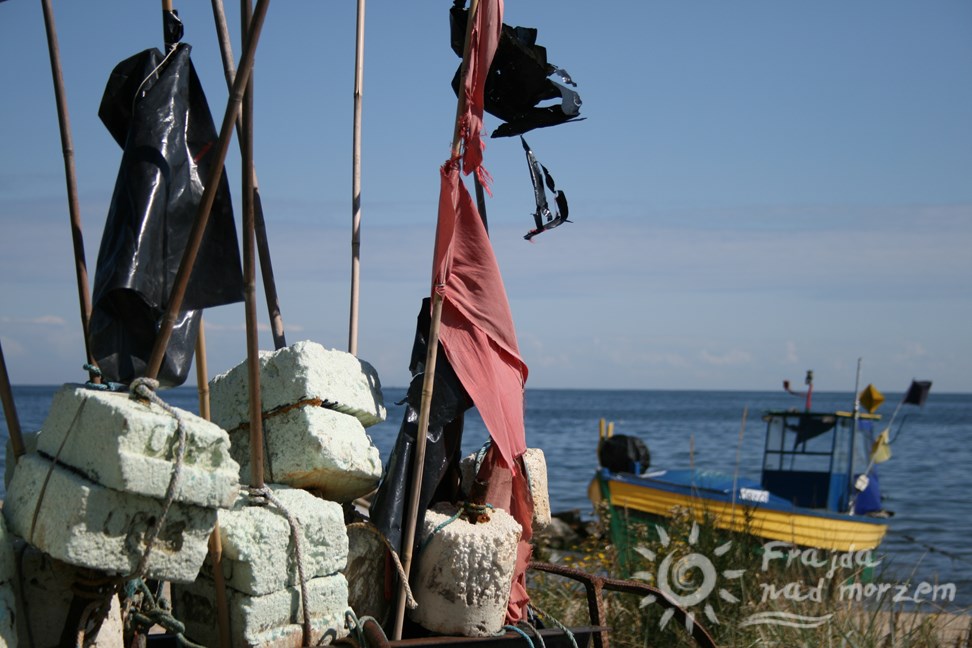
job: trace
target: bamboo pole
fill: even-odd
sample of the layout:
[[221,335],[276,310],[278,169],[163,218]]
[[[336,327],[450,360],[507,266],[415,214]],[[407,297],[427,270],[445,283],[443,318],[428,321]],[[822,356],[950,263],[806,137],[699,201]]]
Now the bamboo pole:
[[361,197],[361,124],[363,83],[365,0],[357,0],[355,67],[353,98],[352,204],[352,236],[351,245],[352,253],[348,351],[357,356],[360,282],[360,251]]
[[[259,184],[254,165],[253,170],[253,202],[256,243],[271,329],[275,350],[287,347],[284,325],[280,309],[278,294],[276,288],[261,197],[259,191]],[[232,90],[236,73],[231,41],[222,0],[211,0],[218,41],[228,90]],[[242,120],[241,115],[237,115],[236,124],[237,136],[241,138]]]
[[205,326],[203,317],[200,315],[199,328],[195,347],[195,356],[198,398],[199,404],[199,411],[200,417],[206,420],[210,420],[210,405],[208,381],[208,369],[205,334]]
[[[218,520],[208,542],[209,557],[212,564],[220,648],[230,648],[229,612],[225,580],[222,569],[222,554],[220,529]],[[204,321],[200,318],[199,330],[196,343],[196,371],[200,418],[211,421],[208,381],[208,372]]]
[[146,377],[156,378],[174,326],[178,316],[189,279],[211,211],[237,114],[239,110],[245,88],[254,64],[255,52],[269,5],[269,0],[258,0],[251,23],[250,36],[245,42],[240,64],[226,108],[217,144],[214,165],[216,172],[207,185],[176,277],[168,306],[162,320],[155,346],[146,371]]
[[[51,0],[42,0],[42,5],[50,59],[64,163],[68,202],[81,321],[87,362],[90,366],[97,366],[89,346],[89,323],[92,305],[89,290],[78,198],[76,170],[72,137],[57,36]],[[89,380],[95,383],[100,383],[101,379],[97,372],[89,370]]]
[[[259,347],[256,310],[255,264],[255,233],[253,199],[253,80],[251,74],[246,86],[242,104],[242,134],[240,140],[242,154],[243,200],[243,260],[247,355],[249,386],[251,485],[258,489],[264,487],[262,411],[259,368]],[[251,0],[241,0],[242,31],[246,40],[250,31],[252,7]]]
[[[433,285],[431,321],[427,342],[427,353],[424,371],[420,410],[418,422],[416,444],[411,472],[411,479],[408,506],[405,511],[406,525],[402,541],[402,565],[406,580],[409,576],[410,572],[424,468],[427,428],[429,423],[441,320],[443,298]],[[465,96],[462,82],[465,78],[468,70],[471,28],[480,0],[471,0],[468,16],[460,76],[461,80],[451,152],[452,159],[460,154],[461,140],[460,121],[466,107]],[[393,637],[396,641],[401,639],[404,621],[405,605],[404,587],[407,583],[403,582],[400,587],[396,611]],[[433,282],[435,272],[433,267]]]
[[25,448],[21,429],[12,393],[12,389],[1,345],[0,346],[0,394],[9,436],[16,461],[25,453]]

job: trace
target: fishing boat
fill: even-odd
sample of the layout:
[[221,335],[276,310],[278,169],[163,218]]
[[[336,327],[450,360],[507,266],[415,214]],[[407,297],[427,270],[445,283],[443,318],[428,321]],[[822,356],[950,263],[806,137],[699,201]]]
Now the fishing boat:
[[[453,46],[460,58],[457,114],[451,155],[443,166],[433,295],[424,301],[412,358],[427,358],[412,374],[422,390],[403,421],[401,466],[408,483],[385,478],[364,428],[385,418],[377,371],[357,357],[360,100],[364,0],[359,0],[356,47],[351,311],[348,352],[329,350],[310,340],[287,345],[272,272],[252,154],[252,91],[249,80],[269,0],[242,7],[244,49],[235,68],[221,1],[212,7],[230,96],[218,134],[191,63],[178,11],[162,0],[165,52],[149,48],[114,68],[98,114],[124,152],[91,299],[76,200],[70,206],[88,383],[62,387],[41,432],[22,436],[0,348],[0,395],[11,441],[10,483],[0,518],[0,604],[0,645],[135,645],[304,646],[335,642],[375,646],[504,646],[532,640],[522,625],[545,646],[609,646],[601,593],[605,589],[656,597],[702,646],[715,646],[710,634],[667,594],[647,585],[530,561],[534,505],[542,493],[513,462],[524,463],[523,384],[526,379],[499,270],[487,236],[485,209],[474,204],[460,177],[460,167],[483,182],[481,130],[483,109],[503,115],[506,136],[578,119],[578,93],[545,78],[552,74],[574,87],[566,72],[548,64],[532,30],[502,24],[502,2],[485,0],[451,8]],[[428,530],[417,521],[433,512],[435,486],[437,448],[426,451],[426,438],[447,436],[460,448],[463,412],[473,404],[498,431],[460,512]],[[527,568],[582,581],[588,593],[591,625],[569,629],[528,609]],[[202,310],[242,301],[246,311],[246,361],[209,381]],[[278,437],[316,442],[316,434],[347,427],[324,442],[299,451],[302,475],[324,474],[306,460],[325,457],[356,435],[361,447],[346,447],[331,484],[308,483],[273,458],[271,413],[301,418]],[[521,137],[538,203],[530,238],[567,222],[566,198]],[[377,569],[357,571],[351,556],[369,551],[352,545],[344,506],[376,490],[368,521],[355,522],[379,537]],[[70,197],[77,196],[52,3],[43,3]],[[243,169],[242,262],[223,169],[234,129],[239,131]],[[193,356],[199,388],[199,415],[171,407],[155,390],[184,383]],[[257,351],[255,255],[259,254],[275,352]],[[423,595],[421,552],[429,572],[444,565],[473,566],[461,576],[426,579],[438,593]],[[349,591],[358,583],[378,584],[379,605]],[[466,271],[477,276],[475,295],[454,289]],[[529,76],[530,103],[523,104],[520,80],[505,65]],[[504,89],[484,96],[488,75],[503,76]],[[149,254],[141,246],[165,242],[166,255]],[[439,359],[440,375],[434,371],[439,345],[459,355]],[[549,210],[544,187],[554,192],[558,212]],[[532,105],[562,95],[563,107]],[[476,307],[451,311],[457,298]],[[410,565],[416,538],[419,543],[415,571]],[[477,323],[475,340],[455,335],[473,329]],[[355,462],[376,458],[362,473]],[[260,385],[284,386],[277,395]],[[492,537],[503,539],[502,555]]]
[[[680,509],[690,510],[697,521],[706,521],[722,531],[743,532],[768,541],[779,541],[805,547],[844,552],[875,549],[884,538],[891,513],[882,509],[879,480],[874,466],[889,456],[887,431],[875,433],[882,416],[859,408],[862,401],[866,410],[875,409],[884,398],[870,385],[855,402],[854,411],[815,411],[811,409],[812,372],[808,372],[806,409],[771,410],[764,413],[765,433],[761,480],[697,469],[649,469],[647,452],[639,441],[613,433],[613,425],[602,426],[599,447],[600,466],[588,492],[592,501],[608,504],[612,534],[618,544],[624,544],[630,520],[664,520]],[[915,382],[900,404],[923,403],[925,395],[915,392]],[[855,457],[870,457],[866,465],[855,465]]]

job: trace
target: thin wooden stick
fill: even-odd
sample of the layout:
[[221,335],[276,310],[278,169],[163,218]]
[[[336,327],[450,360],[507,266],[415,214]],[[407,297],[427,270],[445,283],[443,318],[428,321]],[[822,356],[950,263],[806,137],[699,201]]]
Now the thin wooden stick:
[[[423,477],[427,430],[429,422],[437,355],[443,298],[433,287],[431,320],[427,344],[427,355],[424,369],[422,393],[415,448],[412,466],[408,506],[405,512],[406,526],[402,541],[402,566],[407,580],[410,572]],[[468,15],[460,80],[464,80],[468,70],[471,28],[480,0],[472,0]],[[461,143],[460,121],[465,109],[465,93],[460,85],[457,113],[451,152],[453,159],[459,155]],[[393,636],[395,640],[401,640],[405,609],[404,587],[407,583],[402,583],[399,591]],[[433,267],[433,282],[435,272]]]
[[355,71],[353,97],[352,204],[352,238],[351,243],[352,253],[348,351],[357,356],[360,282],[360,251],[361,197],[361,125],[363,82],[365,0],[358,0],[357,7]]
[[[97,366],[89,346],[89,323],[92,306],[90,297],[78,198],[76,170],[72,137],[57,36],[51,0],[42,0],[42,5],[50,59],[64,163],[68,202],[82,330],[87,361],[90,366]],[[99,384],[102,380],[96,371],[89,371],[89,380]]]
[[[229,611],[225,580],[222,569],[222,553],[220,529],[218,520],[209,539],[208,549],[210,561],[212,565],[219,636],[219,648],[230,648]],[[195,357],[200,417],[206,420],[210,420],[210,409],[207,360],[204,321],[200,318]]]
[[156,378],[161,367],[163,357],[179,314],[190,276],[210,214],[227,154],[235,120],[241,104],[244,91],[254,64],[255,52],[269,5],[269,0],[258,0],[251,23],[250,36],[245,43],[239,69],[228,101],[217,144],[213,166],[215,172],[206,187],[172,290],[168,307],[163,317],[151,358],[147,366],[146,377]]
[[205,333],[205,324],[202,316],[200,316],[199,329],[196,342],[195,355],[198,400],[199,404],[199,413],[200,417],[206,420],[210,420],[210,405],[208,381],[208,368]]
[[9,436],[15,459],[19,459],[25,452],[25,448],[21,429],[12,393],[12,389],[1,345],[0,346],[0,399],[2,403]]
[[[264,486],[262,410],[259,363],[259,348],[256,309],[255,263],[255,233],[253,199],[253,85],[252,74],[246,87],[242,104],[242,134],[240,140],[242,153],[243,201],[243,259],[247,355],[249,384],[251,486],[259,489]],[[245,39],[249,32],[252,7],[250,0],[241,0],[241,11],[242,29]]]
[[[257,175],[254,166],[253,171],[253,200],[256,243],[271,329],[275,350],[287,347],[284,325],[281,313],[268,241],[268,237]],[[222,0],[211,0],[214,18],[227,87],[230,91],[234,83],[236,73],[231,41]],[[236,125],[237,135],[241,138],[242,117],[237,114]]]

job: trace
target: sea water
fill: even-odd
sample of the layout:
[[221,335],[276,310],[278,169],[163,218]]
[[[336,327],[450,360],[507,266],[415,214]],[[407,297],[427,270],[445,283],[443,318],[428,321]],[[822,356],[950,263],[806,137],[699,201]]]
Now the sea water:
[[[552,511],[577,509],[584,515],[593,515],[586,491],[597,465],[598,419],[614,421],[615,433],[640,436],[651,450],[651,469],[695,467],[759,479],[765,431],[762,413],[770,409],[803,408],[803,400],[782,392],[557,390],[528,389],[526,396],[527,444],[545,451]],[[919,583],[954,584],[955,600],[943,607],[953,610],[972,607],[972,394],[937,394],[933,390],[923,408],[903,406],[894,424],[891,460],[878,466],[885,507],[895,513],[877,556],[881,558],[880,579],[909,587],[912,593]],[[57,387],[51,386],[15,386],[14,397],[22,430],[40,430]],[[404,413],[403,389],[385,388],[388,421],[367,430],[387,462]],[[474,410],[467,414],[462,446],[466,453],[476,452],[488,436],[481,419]],[[813,404],[814,411],[852,410],[853,404],[850,394],[815,393]],[[193,388],[178,388],[160,393],[171,405],[198,412],[197,395]],[[902,394],[885,393],[887,400],[878,412],[888,418]],[[4,440],[7,435],[5,423],[0,423]]]

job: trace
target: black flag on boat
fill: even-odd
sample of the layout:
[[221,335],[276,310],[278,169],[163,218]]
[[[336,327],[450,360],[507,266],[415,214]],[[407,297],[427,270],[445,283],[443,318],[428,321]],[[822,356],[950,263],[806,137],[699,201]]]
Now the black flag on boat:
[[931,381],[921,381],[913,380],[909,388],[902,401],[903,404],[910,404],[923,406],[929,393],[932,383]]

